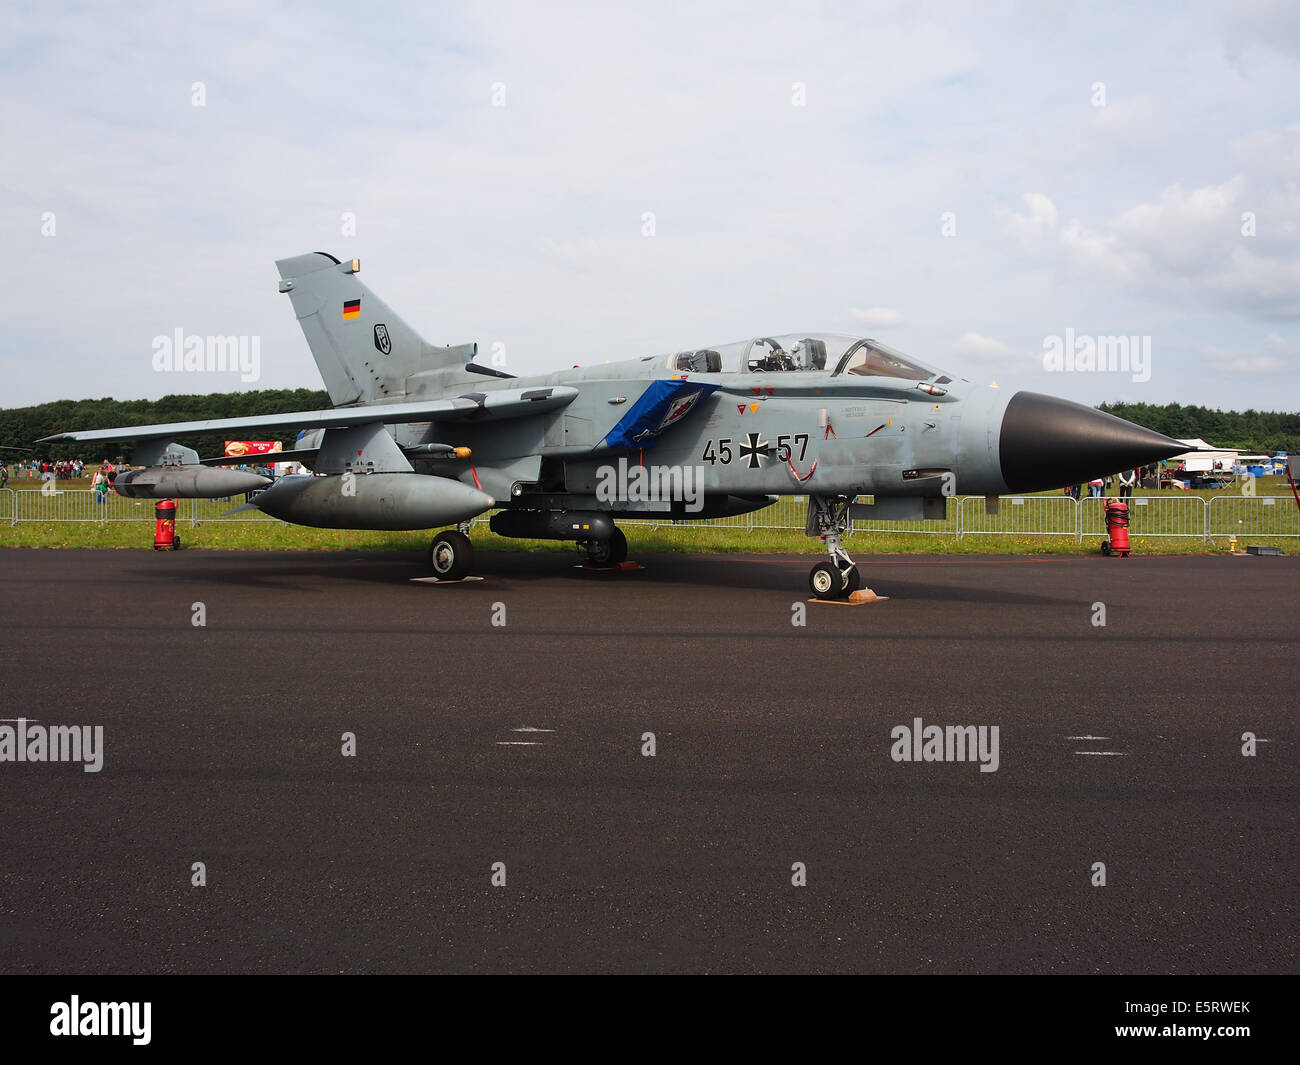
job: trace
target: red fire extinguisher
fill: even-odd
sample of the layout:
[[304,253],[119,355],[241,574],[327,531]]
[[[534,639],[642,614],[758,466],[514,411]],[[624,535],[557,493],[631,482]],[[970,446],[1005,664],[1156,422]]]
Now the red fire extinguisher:
[[154,550],[174,550],[180,546],[180,541],[175,531],[176,502],[172,499],[162,499],[156,504],[155,511],[156,524]]
[[1108,539],[1102,543],[1101,548],[1103,555],[1117,554],[1125,558],[1129,557],[1130,545],[1128,528],[1129,520],[1129,513],[1127,504],[1121,500],[1111,498],[1106,501],[1105,516]]

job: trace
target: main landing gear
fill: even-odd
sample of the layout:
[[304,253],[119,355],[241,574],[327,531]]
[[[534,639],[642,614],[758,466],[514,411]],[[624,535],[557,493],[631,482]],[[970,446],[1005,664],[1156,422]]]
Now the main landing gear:
[[861,587],[861,575],[842,545],[842,538],[849,530],[851,497],[810,495],[806,534],[819,536],[825,543],[829,556],[829,561],[816,564],[809,574],[809,586],[816,599],[833,600],[846,598]]
[[464,579],[473,563],[473,551],[471,543],[465,532],[459,529],[442,531],[433,540],[430,551],[430,563],[436,578],[449,581]]
[[[588,567],[614,570],[627,561],[628,545],[625,534],[615,526],[608,515],[584,512],[500,511],[492,517],[490,527],[498,536],[568,540],[586,552]],[[464,522],[456,528],[442,531],[433,539],[429,553],[430,568],[439,581],[458,581],[468,576],[475,555],[469,537],[470,523]]]
[[628,548],[627,541],[623,532],[616,527],[608,539],[589,539],[580,543],[586,550],[588,559],[592,565],[600,567],[614,567],[627,560]]

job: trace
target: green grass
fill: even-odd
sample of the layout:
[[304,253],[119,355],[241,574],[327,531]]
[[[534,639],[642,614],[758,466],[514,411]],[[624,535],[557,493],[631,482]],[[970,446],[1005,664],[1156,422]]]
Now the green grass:
[[[238,516],[247,520],[217,519],[242,500],[227,502],[182,500],[177,530],[184,547],[225,550],[426,551],[434,531],[378,532],[315,529],[285,524],[255,512]],[[68,511],[94,520],[75,522],[10,521],[9,497],[0,492],[0,547],[152,549],[154,500],[132,501],[111,494],[103,505],[90,504],[81,496],[24,502],[23,514],[39,515],[45,507],[76,507]],[[1237,533],[1240,544],[1275,544],[1288,553],[1300,552],[1300,538],[1270,535],[1297,527],[1297,515],[1285,479],[1267,478],[1257,485],[1257,495],[1289,495],[1270,507],[1241,509],[1241,518],[1221,508],[1210,544],[1200,538],[1151,535],[1175,530],[1185,506],[1133,506],[1132,543],[1138,553],[1221,553],[1227,549],[1229,533]],[[848,540],[850,554],[915,553],[970,554],[1095,554],[1103,536],[1100,505],[1088,504],[1086,527],[1081,543],[1070,535],[980,534],[969,532],[961,538],[946,532],[901,533],[883,525],[880,531],[856,531]],[[732,523],[650,527],[622,523],[633,552],[746,552],[815,555],[822,549],[816,540],[790,529],[745,529],[743,516]],[[561,542],[505,539],[491,534],[483,523],[474,527],[473,541],[482,550],[540,550],[578,553],[575,545]],[[985,518],[980,499],[965,502],[967,530],[983,522],[1014,521],[1030,513],[1017,511],[1007,497],[998,518]],[[1064,521],[1058,532],[1073,530],[1073,518],[1067,509],[1039,503],[1046,509],[1032,516],[1036,525],[1048,525],[1053,514]],[[1139,497],[1240,496],[1237,492],[1184,491],[1139,491]],[[784,523],[801,521],[803,503],[785,499],[775,507]],[[10,482],[18,492],[40,490],[40,481]],[[89,481],[60,482],[60,488],[85,489]],[[767,513],[759,511],[752,519],[762,523]],[[1062,499],[1057,491],[1038,496]],[[1252,519],[1268,518],[1266,526]],[[197,526],[187,519],[199,516]]]
[[[378,532],[312,529],[269,520],[249,522],[206,522],[192,528],[183,522],[178,530],[183,547],[224,550],[426,551],[434,532]],[[1098,550],[1101,536],[1085,534],[1081,544],[1066,536],[969,535],[960,539],[946,535],[857,532],[846,541],[851,554],[939,553],[944,554],[1092,554]],[[816,554],[822,549],[816,540],[797,532],[701,526],[651,527],[623,525],[632,552],[743,553]],[[153,520],[143,518],[139,522],[79,523],[29,522],[0,526],[0,547],[152,549]],[[1134,550],[1140,553],[1222,553],[1228,545],[1225,536],[1208,545],[1196,538],[1132,536]],[[561,542],[505,539],[477,526],[472,535],[476,547],[483,550],[528,550],[577,552],[575,545]],[[1243,535],[1239,543],[1273,543],[1289,553],[1300,550],[1300,540]]]

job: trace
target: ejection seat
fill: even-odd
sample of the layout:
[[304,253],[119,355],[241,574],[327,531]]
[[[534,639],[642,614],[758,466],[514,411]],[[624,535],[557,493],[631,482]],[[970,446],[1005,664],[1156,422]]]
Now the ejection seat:
[[684,352],[676,356],[675,367],[678,371],[698,373],[722,373],[722,356],[718,351],[705,349],[693,352]]

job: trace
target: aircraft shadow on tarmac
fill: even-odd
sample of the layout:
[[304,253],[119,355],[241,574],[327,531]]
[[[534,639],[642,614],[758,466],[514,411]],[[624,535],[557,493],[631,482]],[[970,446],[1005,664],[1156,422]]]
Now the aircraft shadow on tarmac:
[[[643,557],[644,569],[628,572],[582,569],[580,555],[560,552],[512,552],[484,551],[477,555],[473,572],[486,580],[466,584],[464,591],[491,590],[557,580],[581,584],[612,586],[610,590],[675,585],[722,589],[781,592],[797,598],[808,598],[803,556],[777,557],[710,556],[650,554]],[[156,565],[134,568],[131,575],[148,580],[183,580],[286,591],[303,590],[321,580],[413,587],[412,578],[429,576],[429,567],[422,554],[385,552],[373,553],[332,552],[328,553],[289,553],[278,555],[233,553],[220,559],[174,556],[181,564],[162,573]],[[1075,605],[1078,597],[1035,594],[999,586],[1005,580],[996,569],[988,569],[988,583],[969,585],[914,580],[915,563],[904,567],[870,566],[865,575],[879,592],[900,603],[911,601],[1033,606]]]
[[279,554],[231,552],[217,559],[186,554],[173,555],[178,564],[163,571],[156,565],[145,565],[131,569],[129,575],[147,581],[170,581],[200,582],[245,587],[259,587],[284,591],[301,590],[321,579],[333,581],[356,581],[385,585],[400,585],[414,577],[428,575],[428,567],[418,556],[411,553],[374,553],[332,552],[321,554],[289,553]]

